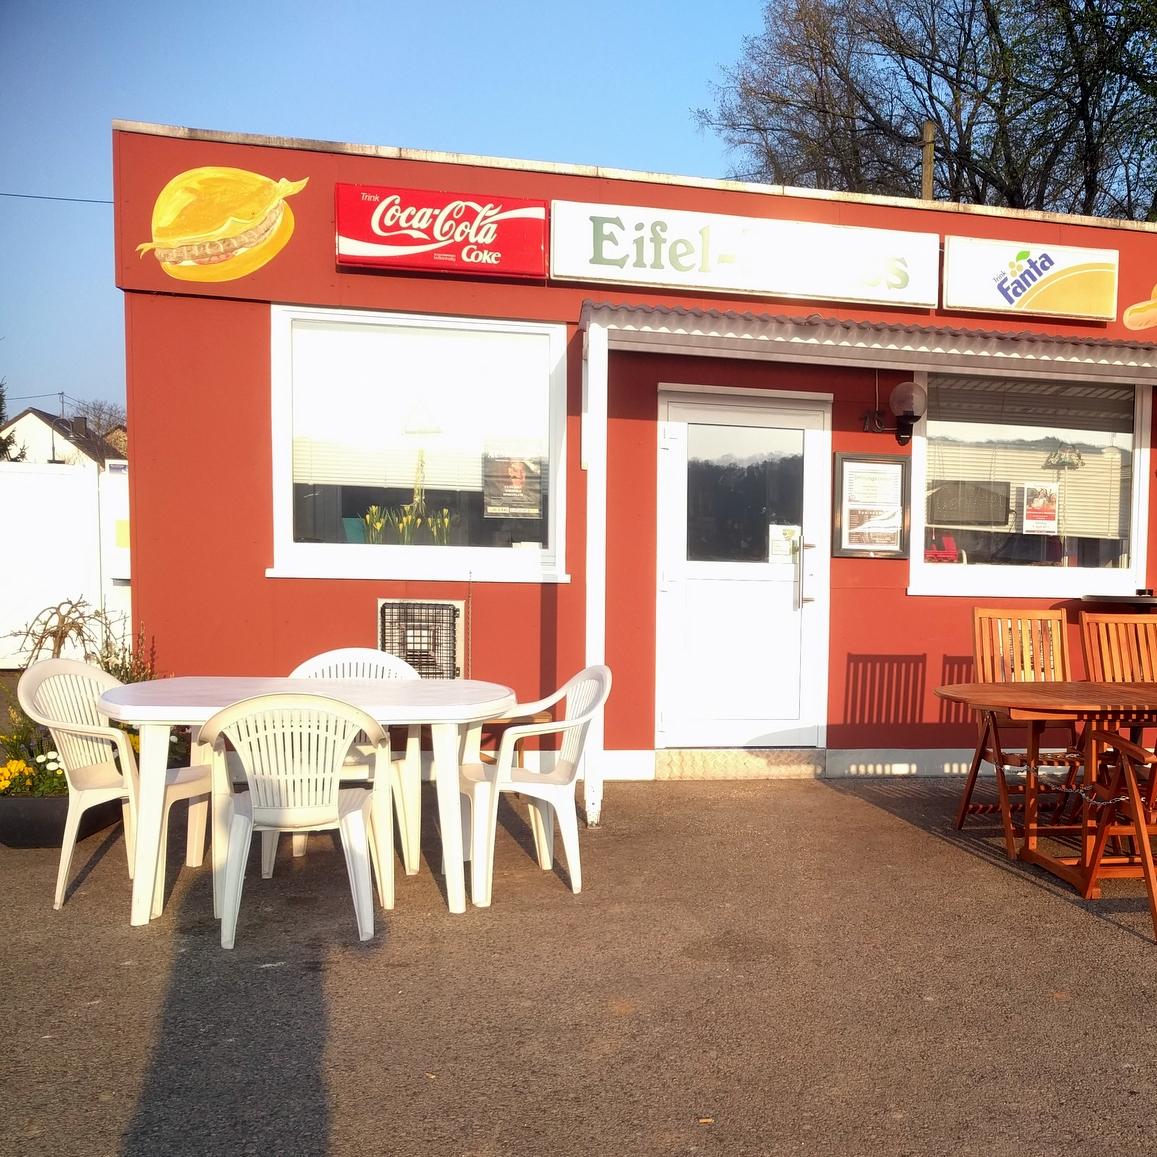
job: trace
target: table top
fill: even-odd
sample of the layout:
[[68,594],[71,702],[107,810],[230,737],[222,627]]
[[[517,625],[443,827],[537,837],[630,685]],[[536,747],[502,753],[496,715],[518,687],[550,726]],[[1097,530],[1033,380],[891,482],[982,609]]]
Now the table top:
[[1017,682],[956,684],[935,688],[939,698],[961,703],[978,710],[999,710],[1008,712],[1015,718],[1085,717],[1097,719],[1151,717],[1157,715],[1157,683],[1121,683],[1086,681],[1058,681],[1054,682]]
[[1102,604],[1118,606],[1131,606],[1148,609],[1157,608],[1157,595],[1130,594],[1132,595],[1087,595],[1081,596],[1081,602],[1091,604]]
[[227,704],[258,695],[296,693],[323,695],[358,706],[381,723],[464,723],[506,715],[517,700],[511,687],[486,681],[455,679],[339,679],[237,676],[186,676],[125,684],[106,691],[100,698],[100,709],[117,721],[134,724],[200,725]]

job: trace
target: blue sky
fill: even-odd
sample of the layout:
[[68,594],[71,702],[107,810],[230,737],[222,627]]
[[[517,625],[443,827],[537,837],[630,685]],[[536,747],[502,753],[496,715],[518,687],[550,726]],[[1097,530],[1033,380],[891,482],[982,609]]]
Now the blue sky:
[[6,378],[10,415],[31,404],[54,410],[57,394],[124,401],[123,305],[113,280],[112,213],[111,200],[111,124],[114,119],[713,177],[726,176],[732,163],[718,137],[697,129],[690,110],[712,104],[711,84],[740,58],[743,38],[761,29],[761,0],[591,0],[565,5],[521,0],[502,3],[283,0],[276,4],[204,0],[196,5],[146,5],[120,0],[0,0],[0,194],[0,216],[0,378]]

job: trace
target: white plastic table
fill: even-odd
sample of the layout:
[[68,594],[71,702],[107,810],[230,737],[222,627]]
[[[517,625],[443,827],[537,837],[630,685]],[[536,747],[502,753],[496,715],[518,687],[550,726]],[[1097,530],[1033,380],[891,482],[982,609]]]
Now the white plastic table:
[[[140,734],[139,772],[140,778],[131,915],[131,925],[146,925],[153,914],[152,901],[161,848],[165,770],[169,754],[170,729],[175,725],[197,728],[224,706],[249,697],[268,694],[301,693],[324,695],[356,705],[383,725],[414,724],[430,725],[448,905],[451,913],[465,912],[465,881],[458,774],[462,735],[469,725],[506,714],[517,700],[511,687],[474,680],[423,679],[357,680],[310,678],[221,676],[217,677],[178,677],[128,684],[111,689],[101,696],[100,709],[112,719],[138,727]],[[214,816],[214,865],[218,861],[219,818]]]

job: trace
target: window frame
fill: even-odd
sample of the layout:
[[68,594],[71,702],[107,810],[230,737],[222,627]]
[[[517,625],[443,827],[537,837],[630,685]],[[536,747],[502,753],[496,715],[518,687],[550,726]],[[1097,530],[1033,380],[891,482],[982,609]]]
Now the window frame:
[[[565,566],[567,360],[566,324],[275,304],[270,306],[273,563],[265,570],[268,577],[551,583],[570,581]],[[381,326],[392,325],[469,333],[538,334],[549,340],[548,415],[549,486],[548,506],[548,543],[544,548],[455,546],[295,542],[293,535],[293,378],[292,374],[293,330],[296,322]]]
[[[908,594],[919,596],[983,596],[1064,599],[1075,599],[1085,595],[1130,595],[1146,585],[1149,504],[1152,386],[1134,381],[1119,381],[1134,388],[1134,431],[1132,497],[1130,508],[1130,566],[1122,569],[968,564],[961,565],[925,562],[922,547],[913,546],[910,557]],[[911,543],[924,543],[926,524],[927,454],[927,417],[925,413],[915,426],[911,446]],[[1017,378],[1025,375],[992,375],[1015,385]],[[927,391],[927,372],[913,375]],[[1066,380],[1083,381],[1075,375],[1065,375]]]

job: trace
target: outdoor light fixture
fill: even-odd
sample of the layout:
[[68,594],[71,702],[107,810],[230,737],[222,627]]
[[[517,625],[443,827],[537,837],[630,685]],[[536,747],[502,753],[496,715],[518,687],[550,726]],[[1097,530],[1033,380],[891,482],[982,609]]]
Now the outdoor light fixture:
[[914,381],[909,380],[896,384],[889,397],[889,407],[895,418],[895,426],[886,425],[884,412],[879,407],[879,400],[877,392],[877,408],[864,414],[864,431],[877,433],[894,432],[899,445],[907,445],[910,441],[914,425],[925,412],[928,397],[923,387]]

